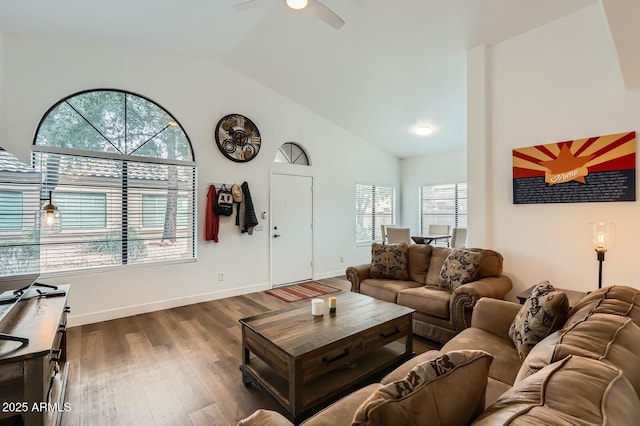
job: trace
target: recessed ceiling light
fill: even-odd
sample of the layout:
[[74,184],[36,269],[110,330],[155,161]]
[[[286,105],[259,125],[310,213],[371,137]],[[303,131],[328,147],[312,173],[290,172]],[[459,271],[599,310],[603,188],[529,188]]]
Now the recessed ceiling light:
[[430,126],[422,125],[421,125],[416,127],[415,126],[414,131],[415,133],[420,136],[425,136],[430,135],[433,131],[433,130]]
[[307,0],[284,0],[288,7],[298,10],[304,8],[308,5],[309,1]]

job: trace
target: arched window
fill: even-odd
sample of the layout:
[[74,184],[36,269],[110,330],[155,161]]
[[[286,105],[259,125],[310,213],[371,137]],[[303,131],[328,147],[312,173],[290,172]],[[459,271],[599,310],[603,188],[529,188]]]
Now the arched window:
[[193,259],[195,255],[195,181],[196,165],[189,139],[177,120],[166,110],[149,99],[121,90],[101,89],[80,92],[63,99],[50,108],[39,123],[33,145],[33,165],[41,175],[41,203],[51,202],[62,212],[61,220],[49,229],[42,227],[40,234],[41,273],[77,269]]
[[276,153],[274,162],[302,165],[310,165],[309,157],[303,147],[296,143],[292,142],[287,142],[282,145]]

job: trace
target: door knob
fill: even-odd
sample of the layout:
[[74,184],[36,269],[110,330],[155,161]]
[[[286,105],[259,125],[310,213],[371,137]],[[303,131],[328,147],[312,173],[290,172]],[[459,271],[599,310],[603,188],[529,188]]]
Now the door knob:
[[280,234],[274,234],[273,237],[276,238],[280,236]]

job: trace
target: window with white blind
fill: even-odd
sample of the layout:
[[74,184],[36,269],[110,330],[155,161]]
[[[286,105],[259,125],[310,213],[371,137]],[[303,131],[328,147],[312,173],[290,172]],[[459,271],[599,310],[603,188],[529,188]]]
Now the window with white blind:
[[428,234],[428,229],[430,224],[443,225],[449,225],[451,229],[459,227],[463,228],[467,227],[467,183],[460,183],[458,184],[445,184],[429,186],[423,186],[419,188],[420,206],[420,228],[422,234]]
[[[38,126],[33,147],[33,165],[41,177],[41,209],[50,192],[52,201],[62,214],[61,220],[52,228],[41,227],[39,235],[41,273],[148,263],[195,259],[195,182],[196,166],[188,137],[175,118],[160,106],[141,96],[118,90],[93,90],[75,94],[58,102],[47,112]],[[154,226],[147,226],[150,219]]]
[[370,243],[374,241],[382,241],[381,229],[381,225],[392,225],[395,221],[395,190],[393,187],[372,185],[356,184],[356,243],[361,244]]
[[39,236],[37,222],[39,215],[40,201],[40,177],[33,168],[23,162],[8,152],[0,148],[0,276],[7,276],[39,272],[39,255],[38,242]]

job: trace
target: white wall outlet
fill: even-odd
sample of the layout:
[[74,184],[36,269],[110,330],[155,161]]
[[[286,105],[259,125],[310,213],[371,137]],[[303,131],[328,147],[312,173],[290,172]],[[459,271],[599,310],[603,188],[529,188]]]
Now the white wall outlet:
[[344,258],[342,255],[340,258],[340,263],[344,263]]
[[218,280],[220,281],[224,281],[224,275],[223,273],[219,273],[218,276]]

